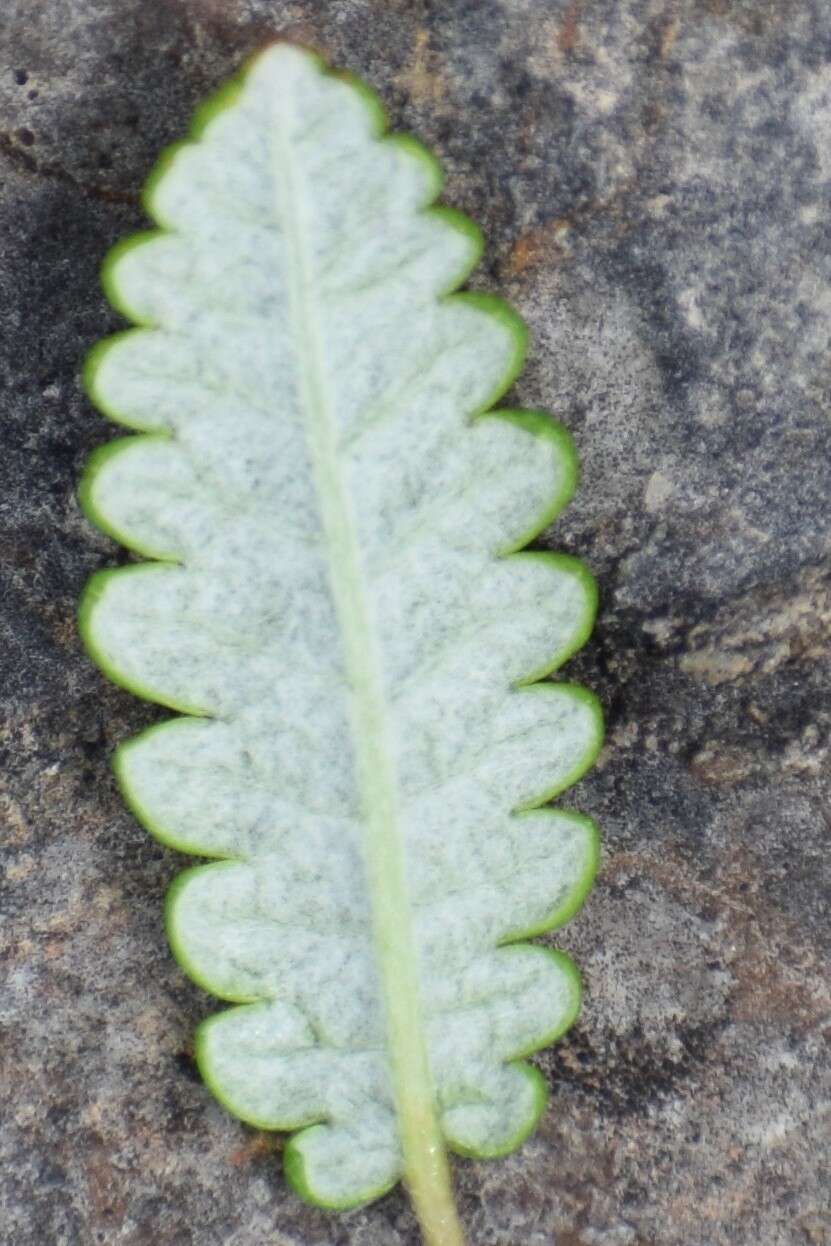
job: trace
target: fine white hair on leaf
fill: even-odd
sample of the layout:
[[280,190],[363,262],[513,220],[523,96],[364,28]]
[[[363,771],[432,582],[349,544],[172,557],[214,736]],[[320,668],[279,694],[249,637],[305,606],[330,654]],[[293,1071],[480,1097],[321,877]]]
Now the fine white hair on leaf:
[[504,1154],[529,1134],[546,1100],[542,1077],[522,1058],[562,1034],[577,1014],[580,980],[565,955],[522,941],[565,922],[580,905],[596,867],[597,835],[589,818],[544,804],[578,779],[596,756],[602,731],[597,701],[580,687],[543,680],[586,640],[596,607],[593,579],[573,557],[521,550],[567,503],[577,477],[569,434],[544,413],[492,409],[520,369],[526,344],[522,322],[500,299],[457,291],[481,255],[479,230],[463,216],[433,203],[442,183],[435,160],[412,138],[387,134],[382,107],[368,89],[295,46],[271,46],[198,117],[188,141],[164,153],[144,200],[159,229],[121,243],[107,260],[104,282],[110,301],[138,326],[95,347],[85,377],[99,410],[135,431],[94,453],[79,492],[88,517],[146,561],[93,576],[81,606],[81,631],[92,655],[115,682],[178,713],[118,748],[115,770],[130,808],[165,845],[215,861],[181,873],[168,894],[167,927],[174,953],[194,981],[232,1005],[199,1027],[196,1054],[206,1082],[229,1110],[260,1128],[296,1131],[286,1149],[285,1171],[299,1193],[328,1207],[355,1206],[406,1180],[429,1243],[462,1241],[447,1195],[445,1148],[480,1157]]

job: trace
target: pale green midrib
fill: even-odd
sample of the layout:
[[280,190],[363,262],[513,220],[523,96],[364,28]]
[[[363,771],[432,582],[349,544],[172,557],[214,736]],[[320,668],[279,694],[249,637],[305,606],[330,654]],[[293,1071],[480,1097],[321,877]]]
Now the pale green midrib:
[[429,1066],[412,920],[412,905],[406,880],[403,842],[398,824],[396,767],[384,742],[390,739],[381,680],[350,503],[340,466],[336,428],[324,375],[324,350],[320,335],[313,276],[302,207],[301,179],[278,105],[274,128],[276,153],[275,186],[286,188],[277,209],[286,232],[291,318],[294,323],[302,405],[326,544],[329,552],[329,571],[336,611],[342,631],[356,757],[357,781],[366,825],[365,854],[378,969],[381,982],[393,1086],[405,1174],[427,1241],[434,1246],[463,1246],[461,1230],[453,1204],[446,1158]]

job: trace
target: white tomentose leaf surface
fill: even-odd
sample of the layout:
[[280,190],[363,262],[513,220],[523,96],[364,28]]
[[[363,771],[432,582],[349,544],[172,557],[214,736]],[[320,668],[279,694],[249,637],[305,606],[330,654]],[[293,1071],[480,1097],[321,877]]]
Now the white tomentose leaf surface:
[[575,780],[594,758],[601,734],[595,700],[569,684],[524,685],[560,664],[586,637],[595,607],[592,580],[574,559],[514,551],[550,520],[572,489],[576,467],[566,434],[542,415],[484,413],[516,375],[523,349],[521,324],[498,300],[454,294],[480,254],[478,232],[461,216],[428,207],[440,188],[435,165],[416,143],[384,136],[378,108],[366,90],[328,72],[309,53],[281,45],[265,51],[189,142],[167,154],[152,184],[148,205],[161,230],[116,250],[106,274],[110,298],[141,327],[109,340],[91,361],[90,392],[102,411],[146,435],[119,440],[95,455],[81,490],[87,513],[124,543],[153,561],[94,576],[82,607],[82,627],[93,655],[116,681],[183,714],[121,746],[116,767],[131,807],[166,844],[220,860],[183,873],[171,889],[167,923],[174,950],[193,979],[234,1005],[200,1027],[197,1054],[206,1081],[232,1112],[264,1128],[294,1129],[286,1169],[301,1193],[337,1207],[378,1195],[400,1177],[421,1122],[461,1152],[493,1156],[514,1147],[535,1123],[543,1100],[540,1077],[518,1059],[561,1033],[577,1012],[579,981],[566,957],[516,940],[555,925],[575,910],[592,874],[597,842],[587,818],[536,806]]

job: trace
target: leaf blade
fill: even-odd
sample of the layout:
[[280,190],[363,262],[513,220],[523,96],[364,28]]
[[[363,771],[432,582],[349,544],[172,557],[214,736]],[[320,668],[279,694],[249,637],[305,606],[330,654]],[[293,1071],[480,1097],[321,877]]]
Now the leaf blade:
[[[81,605],[81,629],[95,659],[116,682],[183,712],[219,716],[194,728],[166,723],[120,749],[119,783],[134,811],[163,843],[228,860],[187,873],[173,888],[167,914],[171,943],[186,972],[221,997],[245,1002],[207,1024],[199,1065],[217,1097],[244,1102],[227,1039],[258,1008],[295,1008],[311,1027],[310,1062],[332,1045],[362,1051],[356,1020],[372,1016],[386,1047],[368,1052],[345,1103],[331,1084],[287,1152],[287,1175],[301,1192],[329,1206],[349,1206],[392,1184],[403,1168],[429,1241],[462,1241],[449,1192],[443,1137],[469,1147],[479,1118],[480,1154],[499,1154],[528,1133],[541,1102],[534,1076],[503,1063],[536,1048],[529,1028],[511,1017],[521,963],[543,965],[517,932],[546,930],[578,907],[596,865],[596,843],[584,822],[566,820],[584,855],[559,861],[562,896],[547,906],[515,869],[502,925],[488,917],[487,886],[459,932],[448,909],[438,943],[417,924],[413,887],[426,846],[447,865],[441,834],[478,858],[485,824],[503,853],[519,852],[511,814],[488,820],[491,800],[530,810],[577,780],[595,757],[602,729],[597,704],[583,689],[523,687],[566,659],[586,639],[597,604],[593,580],[571,559],[511,554],[552,519],[576,484],[576,458],[568,436],[538,413],[504,412],[482,419],[522,368],[527,334],[515,312],[489,295],[452,293],[481,252],[481,235],[457,213],[428,207],[439,186],[434,163],[413,140],[385,137],[376,101],[285,46],[260,56],[223,105],[201,116],[195,139],[165,155],[145,200],[165,232],[124,245],[105,268],[110,300],[145,327],[104,343],[86,372],[87,390],[102,410],[134,428],[166,433],[98,456],[82,489],[89,517],[139,552],[180,557],[163,582],[136,569],[97,581]],[[313,906],[316,885],[332,901],[338,882],[319,873],[305,891],[302,872],[324,857],[365,885],[365,957],[273,932],[298,895]],[[425,677],[427,656],[444,650],[455,623],[502,610],[523,581],[543,618],[544,578],[560,592],[559,639],[545,654],[546,628],[523,644],[491,632],[496,665],[473,679],[477,633],[456,637],[455,667]],[[506,1003],[481,1013],[474,1037],[450,1043],[426,1021],[439,994],[509,963]],[[538,443],[545,451],[499,491],[471,478],[470,448],[478,436],[496,482],[507,444]],[[556,957],[534,973],[549,985],[546,1042],[571,1020],[580,994],[573,984],[550,1015],[566,963]],[[471,1077],[491,1108],[461,1113],[445,1098],[474,1047]],[[395,516],[421,524],[389,570],[376,571]],[[518,1123],[504,1088],[521,1085],[529,1106]],[[437,520],[441,494],[461,489],[446,528]],[[533,788],[530,775],[554,756],[547,788]],[[292,829],[291,805],[299,827],[318,831],[313,852]],[[216,928],[230,957],[223,969],[211,953]],[[406,698],[400,697],[407,647],[415,651]],[[435,592],[421,583],[427,549]],[[328,812],[315,812],[317,789],[327,793]],[[200,793],[211,811],[196,828]],[[449,465],[437,485],[432,462]]]

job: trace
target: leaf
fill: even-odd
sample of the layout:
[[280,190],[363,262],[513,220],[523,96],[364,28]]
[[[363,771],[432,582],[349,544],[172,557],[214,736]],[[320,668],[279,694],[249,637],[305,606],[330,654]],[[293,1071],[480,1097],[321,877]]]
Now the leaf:
[[561,1035],[578,1012],[579,976],[566,956],[522,940],[561,924],[579,907],[596,866],[597,836],[588,818],[542,806],[582,775],[598,751],[602,723],[595,698],[568,683],[537,683],[586,641],[596,607],[593,580],[574,558],[520,550],[566,503],[576,483],[576,456],[566,431],[539,412],[488,411],[517,375],[526,349],[523,323],[502,301],[482,294],[453,294],[480,257],[481,235],[465,216],[432,204],[442,184],[436,161],[410,137],[386,135],[382,106],[359,81],[329,72],[311,53],[277,44],[198,115],[190,140],[166,152],[150,181],[145,204],[161,231],[131,238],[109,255],[103,280],[111,302],[140,327],[100,343],[87,365],[87,389],[102,413],[138,432],[93,453],[79,495],[89,518],[147,561],[94,575],[81,604],[80,627],[91,655],[116,683],[180,713],[119,747],[114,766],[135,815],[164,845],[218,861],[182,872],[168,894],[167,929],[175,956],[197,984],[234,1006],[201,1024],[195,1045],[204,1081],[231,1111],[259,1128],[296,1131],[285,1149],[285,1173],[298,1193],[327,1207],[346,1208],[378,1196],[404,1176],[429,1243],[461,1242],[444,1151],[495,1157],[515,1148],[535,1125],[546,1097],[542,1077],[522,1058]]

